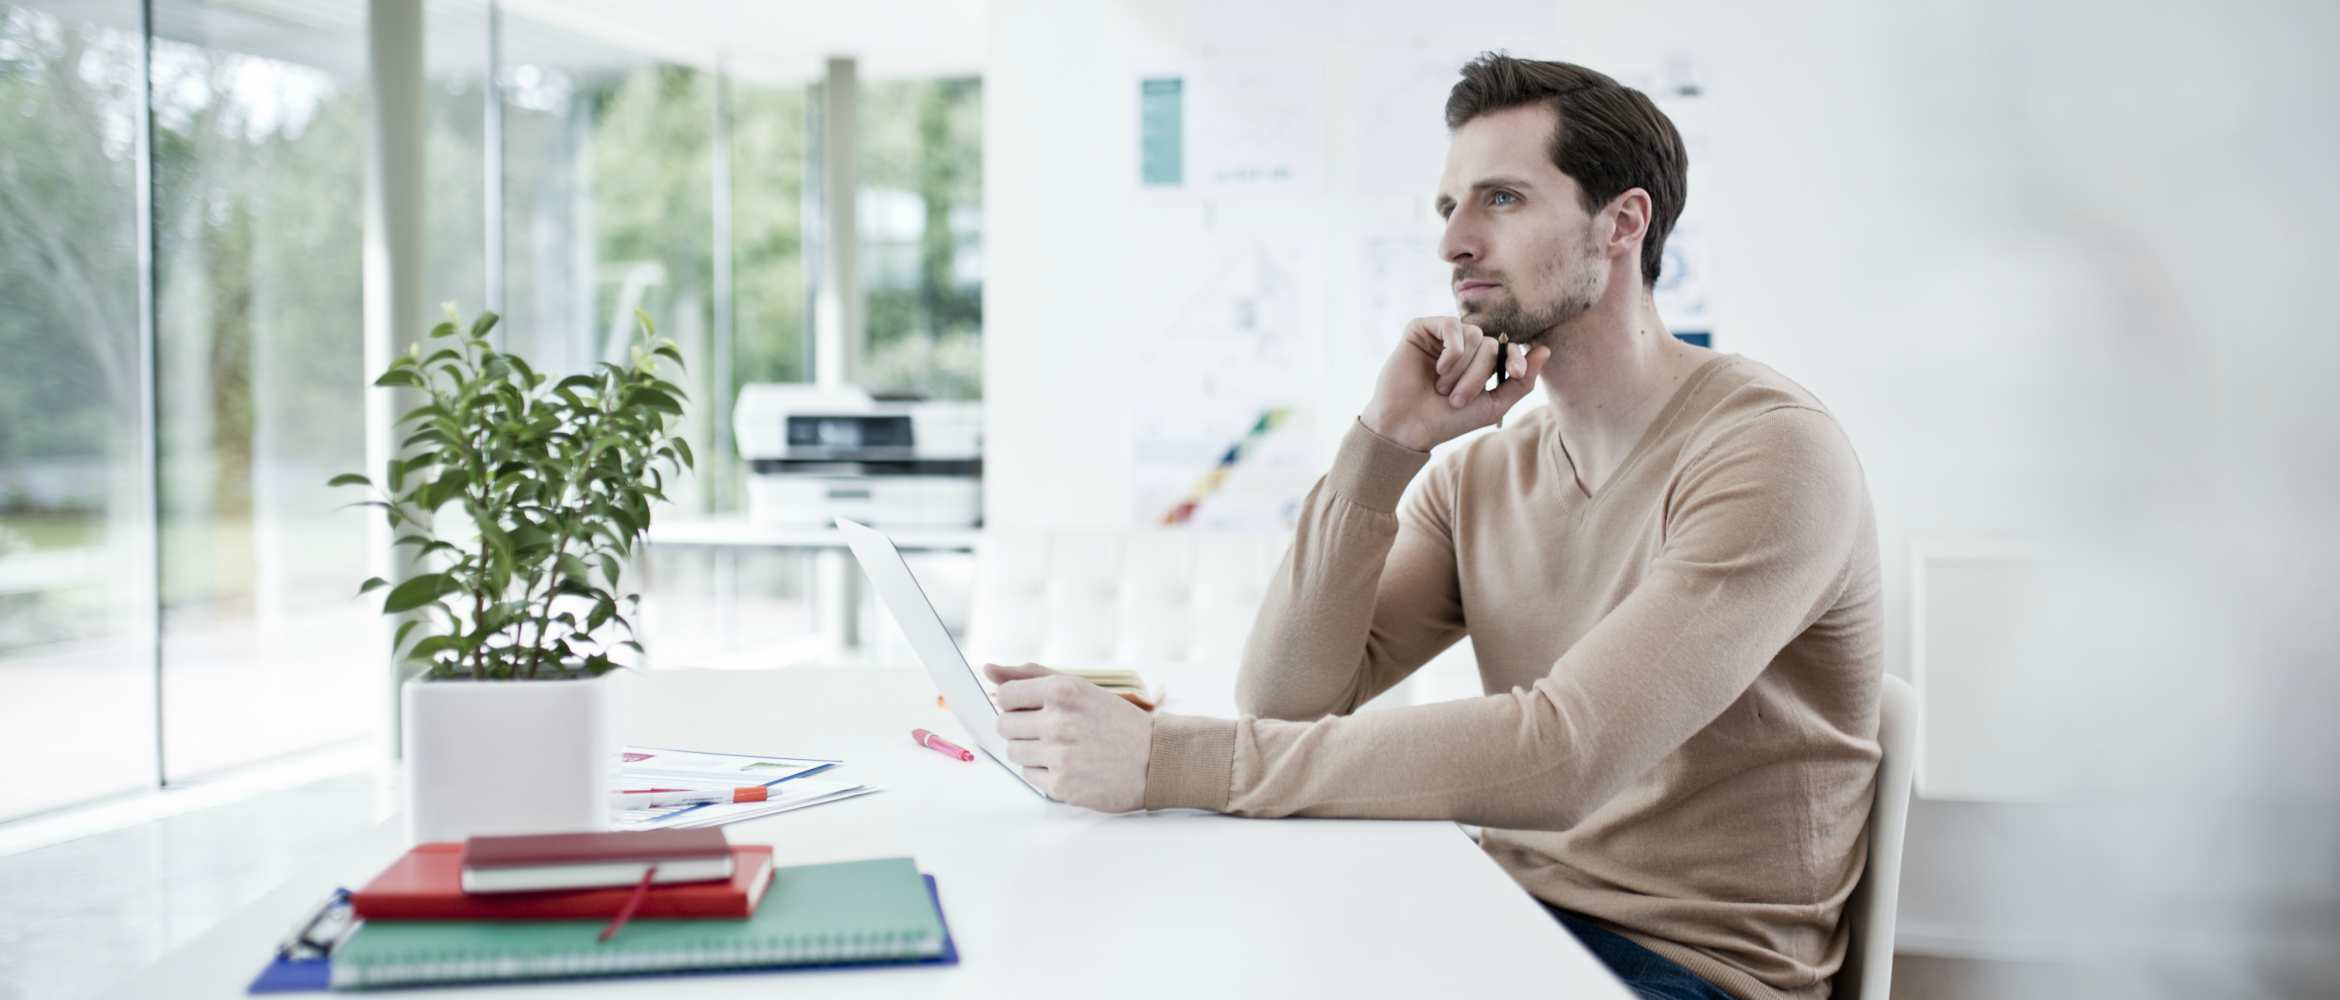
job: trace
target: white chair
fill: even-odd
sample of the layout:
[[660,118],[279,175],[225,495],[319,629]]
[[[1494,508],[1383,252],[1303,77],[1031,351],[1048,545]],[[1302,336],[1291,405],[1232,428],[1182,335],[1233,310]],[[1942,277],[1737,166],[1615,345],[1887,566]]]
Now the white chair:
[[[986,530],[979,540],[966,648],[972,662],[1039,663],[1056,668],[1117,667],[1137,670],[1165,691],[1169,712],[1235,716],[1234,689],[1240,657],[1264,592],[1291,541],[1290,532],[1147,528],[1125,531]],[[1480,694],[1480,682],[1467,638],[1441,654],[1404,683],[1370,702],[1366,711]]]
[[1233,689],[1241,652],[1266,587],[1290,541],[1288,531],[1242,532],[1181,529],[1074,531],[986,529],[978,543],[976,577],[967,636],[968,654],[975,664],[1036,662],[1056,668],[1113,667],[1136,669],[1166,693],[1168,709],[1184,713],[1233,716]]
[[1890,994],[1899,882],[1916,747],[1917,695],[1909,682],[1887,674],[1883,684],[1879,741],[1882,753],[1870,818],[1870,836],[1865,870],[1843,915],[1850,927],[1850,942],[1844,964],[1834,981],[1833,996],[1845,1000],[1888,1000]]

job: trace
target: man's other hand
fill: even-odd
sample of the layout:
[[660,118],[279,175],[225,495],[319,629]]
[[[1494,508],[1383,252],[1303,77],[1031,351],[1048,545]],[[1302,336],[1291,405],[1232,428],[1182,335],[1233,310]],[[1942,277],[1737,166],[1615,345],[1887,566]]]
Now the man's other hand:
[[1001,711],[997,730],[1007,741],[1007,757],[1035,784],[1059,801],[1107,812],[1131,811],[1143,807],[1146,771],[1151,745],[1151,718],[1143,709],[1085,680],[1029,663],[1018,666],[986,664],[985,675],[998,686],[995,702]]
[[[1505,349],[1478,327],[1453,317],[1425,317],[1410,322],[1381,372],[1373,397],[1360,417],[1368,429],[1403,446],[1422,451],[1476,429],[1495,423],[1530,391],[1552,349],[1542,344],[1531,349],[1515,344]],[[1505,365],[1511,380],[1490,392],[1484,387],[1498,364]]]

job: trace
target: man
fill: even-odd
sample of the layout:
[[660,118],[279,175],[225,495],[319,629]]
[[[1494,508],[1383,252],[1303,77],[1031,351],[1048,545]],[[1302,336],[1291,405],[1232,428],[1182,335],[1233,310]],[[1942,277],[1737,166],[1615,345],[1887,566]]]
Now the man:
[[[1488,54],[1467,65],[1446,106],[1452,138],[1437,198],[1459,314],[1409,323],[1328,473],[1305,499],[1292,545],[1264,602],[1241,665],[1237,721],[1146,713],[1097,688],[1036,666],[994,667],[1010,758],[1061,799],[1106,811],[1189,806],[1238,814],[1449,819],[1483,826],[1482,847],[1637,991],[1651,997],[1815,998],[1825,996],[1848,944],[1838,918],[1862,870],[1878,748],[1882,636],[1876,532],[1861,468],[1835,421],[1808,392],[1759,363],[1682,344],[1661,325],[1652,297],[1664,240],[1684,204],[1686,160],[1677,131],[1643,95],[1585,68]],[[1472,637],[1486,697],[1351,716],[1465,633]],[[1534,380],[1542,379],[1551,403],[1470,442],[1423,472],[1429,448],[1499,421]],[[1499,364],[1513,377],[1490,392],[1483,388]]]

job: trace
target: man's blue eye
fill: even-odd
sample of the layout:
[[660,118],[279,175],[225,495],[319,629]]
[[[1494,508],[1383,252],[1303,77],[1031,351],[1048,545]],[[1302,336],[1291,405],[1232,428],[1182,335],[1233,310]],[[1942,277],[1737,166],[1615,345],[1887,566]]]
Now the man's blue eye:
[[1505,204],[1510,203],[1502,199],[1507,199],[1510,201],[1518,201],[1517,195],[1507,191],[1496,191],[1491,194],[1490,199],[1491,203],[1496,204]]

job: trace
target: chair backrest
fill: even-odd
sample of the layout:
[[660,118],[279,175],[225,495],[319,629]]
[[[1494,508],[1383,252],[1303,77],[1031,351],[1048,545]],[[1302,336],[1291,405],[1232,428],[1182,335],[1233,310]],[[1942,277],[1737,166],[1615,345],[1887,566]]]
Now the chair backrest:
[[986,530],[977,546],[978,563],[966,647],[972,662],[1037,662],[1057,668],[1113,666],[1136,669],[1165,690],[1175,711],[1233,715],[1233,688],[1240,655],[1266,587],[1291,539],[1288,531],[1239,532],[1172,528],[1108,531]]
[[1889,1000],[1900,873],[1916,746],[1917,695],[1909,683],[1888,674],[1883,679],[1879,741],[1882,753],[1871,812],[1866,870],[1848,903],[1844,918],[1850,926],[1850,942],[1844,964],[1835,980],[1833,995],[1842,1000]]

